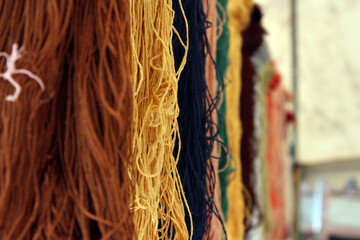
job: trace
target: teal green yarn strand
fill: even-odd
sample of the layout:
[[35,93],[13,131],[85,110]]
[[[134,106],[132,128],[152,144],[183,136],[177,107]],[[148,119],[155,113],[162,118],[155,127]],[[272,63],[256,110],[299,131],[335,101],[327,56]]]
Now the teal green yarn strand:
[[[218,2],[222,8],[218,7],[218,13],[222,21],[223,21],[225,17],[225,21],[223,25],[221,34],[217,42],[217,56],[216,60],[219,72],[217,76],[219,83],[224,82],[226,71],[228,64],[229,33],[227,25],[228,21],[226,11],[226,7],[229,0],[218,0]],[[222,197],[221,205],[225,219],[226,221],[228,217],[228,201],[226,189],[228,185],[229,181],[228,176],[234,170],[230,168],[229,160],[231,162],[231,157],[225,148],[221,148],[221,155],[219,163],[219,168],[220,170],[219,175],[221,191],[221,199]],[[226,129],[226,120],[225,122],[226,110],[225,91],[223,91],[222,103],[219,109],[219,117],[218,121],[220,129],[222,130],[220,133],[220,137],[227,148],[228,144],[228,139]]]

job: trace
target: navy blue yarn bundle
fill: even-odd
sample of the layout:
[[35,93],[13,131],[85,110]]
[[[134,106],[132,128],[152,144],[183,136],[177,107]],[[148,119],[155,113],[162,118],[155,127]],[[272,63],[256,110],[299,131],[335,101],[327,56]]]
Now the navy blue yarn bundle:
[[[213,213],[220,219],[218,212],[214,205],[215,174],[213,166],[211,162],[211,153],[219,131],[216,125],[211,118],[212,112],[217,111],[216,107],[221,86],[219,87],[217,96],[214,98],[210,98],[210,93],[205,80],[205,59],[208,53],[209,45],[206,36],[206,28],[210,26],[203,11],[202,0],[188,0],[183,2],[183,6],[188,23],[189,29],[189,47],[186,65],[180,76],[178,91],[178,102],[180,110],[180,115],[178,119],[181,142],[181,148],[179,161],[177,166],[180,175],[185,196],[191,211],[193,223],[193,239],[204,239],[209,234],[211,218]],[[174,25],[181,37],[186,43],[186,29],[184,19],[180,9],[178,0],[173,0],[173,9],[175,12]],[[173,42],[173,48],[176,68],[178,68],[184,55],[184,49],[177,36],[174,35]],[[189,231],[191,229],[189,216],[187,214],[186,219],[187,226]]]

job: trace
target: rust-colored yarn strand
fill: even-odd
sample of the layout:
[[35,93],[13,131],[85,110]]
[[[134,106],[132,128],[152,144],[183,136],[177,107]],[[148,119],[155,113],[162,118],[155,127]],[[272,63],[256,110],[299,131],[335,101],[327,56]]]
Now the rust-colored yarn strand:
[[128,2],[124,0],[69,1],[55,0],[9,1],[0,1],[0,50],[10,53],[12,43],[17,43],[25,48],[22,58],[16,63],[17,67],[27,69],[41,78],[47,88],[43,93],[37,84],[22,75],[15,75],[15,79],[22,87],[21,94],[15,102],[4,102],[5,96],[15,91],[8,82],[0,81],[0,145],[0,235],[2,239],[134,239],[134,231],[133,216],[129,208],[134,189],[127,175],[132,171],[128,144],[132,115],[131,87],[127,69],[127,52],[129,40],[129,19]]
[[77,153],[65,159],[65,164],[75,168],[67,168],[67,179],[74,179],[69,184],[71,195],[74,199],[76,206],[76,218],[83,237],[92,239],[97,236],[107,239],[132,239],[134,234],[133,217],[129,209],[133,188],[128,177],[128,171],[132,170],[127,141],[132,118],[131,111],[132,98],[130,82],[128,78],[127,61],[127,53],[129,38],[129,28],[128,5],[127,1],[105,0],[98,0],[94,1],[76,1],[74,14],[75,22],[72,30],[74,37],[74,72],[73,81],[68,83],[73,95],[69,106],[74,112],[73,122],[76,127],[68,130],[70,135],[74,136],[76,145],[67,149]]
[[[54,235],[53,227],[56,223],[56,213],[60,211],[62,195],[58,195],[58,199],[54,200],[56,189],[64,186],[59,181],[59,163],[56,155],[57,151],[55,147],[57,141],[54,137],[56,130],[56,102],[58,98],[57,92],[61,79],[65,49],[68,43],[65,39],[66,32],[71,15],[72,3],[66,4],[62,1],[51,0],[23,1],[0,1],[0,50],[10,53],[12,44],[16,43],[25,47],[25,51],[20,59],[16,63],[17,67],[27,69],[41,78],[46,87],[46,92],[42,92],[37,84],[24,75],[15,75],[14,79],[21,85],[22,91],[16,102],[5,102],[5,96],[14,92],[14,88],[7,82],[0,80],[0,146],[0,235],[2,239],[43,239]],[[1,60],[2,72],[5,70],[3,66],[4,61]],[[57,206],[55,202],[60,202]]]

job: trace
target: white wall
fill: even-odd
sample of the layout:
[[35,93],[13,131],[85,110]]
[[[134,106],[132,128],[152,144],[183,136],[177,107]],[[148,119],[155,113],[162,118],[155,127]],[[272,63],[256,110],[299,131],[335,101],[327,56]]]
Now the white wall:
[[299,114],[298,118],[299,128],[299,159],[306,164],[352,159],[360,157],[360,48],[360,0],[298,0],[299,18],[299,90],[298,94],[299,104]]
[[271,55],[275,61],[277,67],[282,76],[285,85],[289,91],[292,87],[291,66],[291,29],[290,0],[259,0],[254,2],[260,6],[263,12],[263,17],[262,21],[263,25],[267,31],[266,40],[270,49]]
[[[298,16],[298,101],[298,114],[297,118],[298,128],[298,159],[300,163],[307,165],[347,160],[360,159],[360,12],[360,0],[297,0]],[[290,0],[259,0],[255,2],[262,6],[264,14],[263,23],[269,33],[266,39],[269,45],[271,53],[279,68],[286,86],[291,90],[291,21]]]

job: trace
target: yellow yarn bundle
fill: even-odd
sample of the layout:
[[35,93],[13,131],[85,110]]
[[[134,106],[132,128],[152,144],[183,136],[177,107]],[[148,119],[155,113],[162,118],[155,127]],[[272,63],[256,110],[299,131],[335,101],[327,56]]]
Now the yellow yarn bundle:
[[[172,48],[172,41],[173,33],[178,35],[173,26],[174,13],[171,0],[130,0],[130,39],[131,47],[129,53],[129,72],[133,90],[133,100],[132,153],[135,169],[129,172],[131,180],[135,182],[136,192],[133,198],[133,206],[131,206],[135,216],[135,228],[139,239],[168,239],[168,237],[178,239],[189,239],[189,234],[185,222],[185,212],[184,205],[188,208],[176,166],[178,158],[178,153],[174,158],[173,153],[176,139],[179,138],[177,118],[179,114],[179,108],[177,102],[177,91],[179,76],[185,64],[188,46],[188,40],[183,44],[185,51],[183,60],[179,69],[175,70]],[[184,20],[187,29],[187,22],[184,15]],[[179,154],[180,149],[176,150]]]
[[234,160],[232,163],[236,165],[231,167],[236,169],[229,177],[230,181],[227,191],[229,202],[229,215],[227,225],[228,240],[236,240],[244,238],[244,232],[245,228],[244,223],[244,212],[245,214],[244,198],[242,192],[243,187],[241,174],[240,149],[240,145],[242,130],[241,131],[240,108],[241,76],[242,61],[241,56],[242,38],[241,33],[249,23],[251,11],[253,5],[252,0],[229,0],[227,8],[229,20],[228,21],[228,26],[230,34],[229,51],[229,56],[230,64],[227,71],[227,84],[226,88],[227,114],[226,118],[227,130],[229,141],[229,150]]

